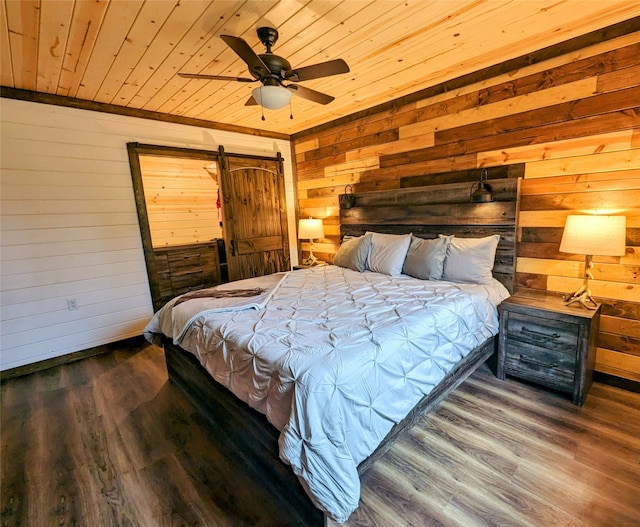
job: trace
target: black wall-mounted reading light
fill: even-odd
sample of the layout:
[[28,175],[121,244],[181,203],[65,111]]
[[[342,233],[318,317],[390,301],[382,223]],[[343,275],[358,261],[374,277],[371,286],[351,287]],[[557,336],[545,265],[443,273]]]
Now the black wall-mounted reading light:
[[[475,203],[487,203],[493,201],[491,190],[491,186],[487,183],[488,177],[487,170],[483,169],[481,173],[480,180],[478,183],[478,186],[476,190],[472,192],[471,197],[471,201]],[[473,190],[473,185],[471,186],[472,190]]]

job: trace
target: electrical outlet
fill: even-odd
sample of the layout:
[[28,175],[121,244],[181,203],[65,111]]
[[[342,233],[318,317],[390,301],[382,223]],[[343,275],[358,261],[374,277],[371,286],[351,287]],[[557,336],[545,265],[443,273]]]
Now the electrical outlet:
[[77,310],[78,308],[78,303],[76,298],[70,298],[68,299],[67,300],[68,310],[72,311],[73,310]]

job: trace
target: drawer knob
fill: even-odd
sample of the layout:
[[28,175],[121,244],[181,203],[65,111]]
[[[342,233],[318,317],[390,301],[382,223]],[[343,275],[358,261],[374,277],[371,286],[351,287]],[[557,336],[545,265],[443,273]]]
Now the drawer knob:
[[521,329],[523,333],[527,333],[538,337],[556,339],[560,339],[560,335],[557,333],[548,334],[541,332],[529,329],[528,327],[522,325]]
[[192,258],[198,258],[202,255],[199,253],[195,254],[191,254],[183,255],[184,260],[185,259]]

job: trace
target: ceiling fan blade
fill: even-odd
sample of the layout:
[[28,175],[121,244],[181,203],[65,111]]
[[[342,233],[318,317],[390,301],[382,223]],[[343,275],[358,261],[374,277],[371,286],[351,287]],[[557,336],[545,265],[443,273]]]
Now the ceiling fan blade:
[[295,82],[310,80],[349,72],[350,70],[346,62],[340,58],[333,60],[308,66],[293,69],[285,74],[285,79]]
[[255,99],[252,94],[252,96],[246,101],[245,106],[251,106],[258,105],[257,101]]
[[286,88],[290,90],[296,95],[305,99],[321,104],[325,105],[333,101],[336,98],[325,94],[302,86],[296,85],[287,85]]
[[185,73],[179,72],[177,76],[184,78],[198,79],[209,80],[234,81],[243,82],[254,82],[258,79],[252,79],[239,77],[221,76],[202,74],[189,73]]
[[251,73],[261,77],[270,73],[269,69],[262,60],[242,38],[228,35],[220,35],[221,39],[248,65]]

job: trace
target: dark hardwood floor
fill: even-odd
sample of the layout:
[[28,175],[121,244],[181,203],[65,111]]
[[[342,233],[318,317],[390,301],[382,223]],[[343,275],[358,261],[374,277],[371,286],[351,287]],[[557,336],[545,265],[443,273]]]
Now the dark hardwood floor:
[[[131,526],[282,527],[302,524],[281,512],[287,508],[287,497],[269,491],[268,476],[242,464],[214,427],[202,420],[181,391],[168,382],[162,350],[145,344],[9,380],[2,383],[1,474],[1,521],[3,526]],[[596,382],[583,408],[574,406],[564,397],[514,380],[498,381],[487,367],[483,367],[404,437],[364,475],[361,505],[346,524],[350,527],[448,526],[640,526],[640,395]]]

